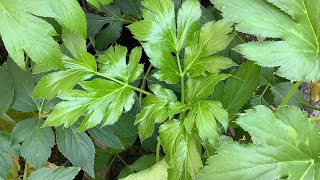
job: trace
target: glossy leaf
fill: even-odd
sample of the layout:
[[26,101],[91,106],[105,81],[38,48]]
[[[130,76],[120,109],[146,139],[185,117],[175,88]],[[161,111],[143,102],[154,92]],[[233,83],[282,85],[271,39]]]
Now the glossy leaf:
[[293,179],[319,179],[320,175],[318,157],[320,150],[320,138],[316,126],[307,118],[307,114],[299,110],[301,109],[294,107],[280,107],[274,113],[265,106],[258,106],[254,109],[249,111],[238,119],[237,122],[243,129],[249,132],[253,139],[254,144],[242,145],[235,143],[231,143],[223,146],[218,150],[217,154],[213,156],[209,159],[208,164],[198,179],[280,179],[286,177]]
[[196,147],[196,145],[192,137],[185,132],[181,123],[177,120],[173,120],[168,123],[164,124],[160,127],[160,137],[163,148],[166,155],[166,161],[169,165],[168,170],[168,180],[181,179],[191,179],[195,178],[200,171],[202,167],[202,163],[200,155]]
[[150,88],[154,94],[155,95],[149,95],[144,99],[143,104],[142,103],[143,108],[139,114],[138,113],[137,118],[135,124],[141,123],[139,125],[139,135],[141,140],[143,140],[151,136],[154,130],[154,124],[157,123],[161,123],[167,119],[169,117],[180,112],[184,107],[184,106],[181,102],[177,101],[177,98],[173,91],[166,89],[163,88],[159,85],[154,85],[150,86]]
[[[271,67],[280,66],[277,72],[277,74],[288,79],[307,81],[318,80],[320,77],[320,67],[319,60],[320,40],[319,42],[320,32],[319,11],[320,1],[316,0],[309,1],[285,0],[211,0],[216,6],[219,9],[223,12],[223,16],[229,20],[237,23],[236,29],[242,32],[253,34],[259,37],[269,37],[282,39],[279,41],[253,42],[241,45],[237,47],[237,51],[246,56],[248,59],[256,61],[260,66]],[[247,7],[245,8],[237,8],[239,7]]]
[[[85,171],[92,177],[94,177],[94,172],[93,165],[94,161],[95,151],[94,145],[89,136],[84,132],[77,132],[75,128],[74,127],[66,128],[64,129],[60,127],[56,129],[56,137],[57,145],[60,151],[65,157],[69,159],[72,164],[80,167]],[[86,158],[81,158],[81,157],[85,157]]]
[[100,4],[105,5],[106,5],[112,2],[112,0],[86,0],[95,7],[99,9],[100,8]]
[[44,128],[40,128],[44,121],[42,120],[37,120],[32,118],[20,122],[15,125],[12,132],[12,145],[16,145],[22,142],[21,149],[21,155],[29,162],[38,169],[42,167],[43,165],[49,158],[51,153],[51,149],[54,145],[54,133],[50,127]]
[[64,168],[66,167],[61,167],[57,169],[53,171],[53,170],[47,168],[43,168],[36,171],[31,174],[28,178],[28,180],[40,180],[44,179],[49,180],[69,180],[75,178],[80,169],[76,167],[72,167]]

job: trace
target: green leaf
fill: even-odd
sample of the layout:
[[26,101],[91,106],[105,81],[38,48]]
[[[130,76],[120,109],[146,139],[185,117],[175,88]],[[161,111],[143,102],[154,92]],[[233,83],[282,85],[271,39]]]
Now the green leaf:
[[5,62],[0,68],[0,93],[2,96],[2,98],[0,100],[0,114],[6,113],[9,109],[13,101],[14,95],[13,81],[8,71],[7,65]]
[[227,47],[233,38],[233,35],[228,35],[232,30],[232,23],[225,20],[219,20],[221,21],[207,23],[201,28],[199,38],[188,47],[185,49],[184,62],[185,65],[184,72],[185,73],[192,77],[201,75],[205,75],[206,71],[213,73],[217,73],[222,69],[226,69],[235,65],[231,59],[225,57],[219,56],[211,56],[221,51]]
[[32,173],[28,178],[28,180],[41,180],[45,179],[50,180],[69,180],[75,178],[75,177],[80,170],[79,168],[75,167],[69,167],[67,168],[63,167],[59,167],[58,169],[53,171],[49,169],[45,168],[40,169]]
[[55,95],[60,94],[65,91],[71,90],[76,84],[80,82],[88,79],[92,77],[97,70],[96,61],[94,57],[91,54],[87,53],[86,46],[86,41],[81,36],[64,29],[62,37],[65,45],[70,52],[76,59],[76,60],[67,59],[63,62],[66,64],[66,70],[54,72],[42,78],[39,82],[35,89],[34,93],[34,97],[52,99]]
[[168,177],[167,168],[168,166],[164,160],[160,161],[154,165],[150,168],[139,172],[134,174],[132,174],[125,178],[120,179],[122,180],[134,180],[147,179],[162,180],[166,180]]
[[41,102],[42,101],[33,99],[32,95],[35,87],[35,83],[31,72],[28,68],[25,72],[25,70],[19,68],[17,64],[13,61],[9,59],[8,62],[8,69],[11,77],[13,81],[14,93],[14,99],[11,107],[16,110],[18,110],[24,112],[31,112],[38,111],[38,106],[39,106]]
[[[236,29],[242,32],[253,34],[260,37],[266,37],[279,38],[281,41],[253,42],[238,46],[237,51],[246,56],[248,59],[256,61],[260,66],[271,67],[280,66],[277,72],[277,74],[288,79],[307,81],[318,80],[320,77],[320,64],[318,63],[320,59],[319,53],[320,49],[320,33],[319,11],[320,1],[316,0],[310,1],[274,0],[212,0],[216,7],[223,12],[223,16],[229,20],[237,23]],[[247,8],[237,8],[241,6]]]
[[258,85],[260,69],[260,66],[257,65],[250,61],[249,61],[241,65],[239,70],[235,77],[230,77],[227,81],[225,88],[224,86],[223,96],[215,97],[218,100],[222,103],[224,108],[231,114],[233,114],[237,112],[249,101],[253,94],[253,93]]
[[45,162],[47,161],[51,154],[51,149],[54,145],[54,134],[51,128],[40,128],[44,121],[45,120],[38,120],[31,118],[20,122],[15,125],[12,132],[12,145],[16,145],[22,142],[21,149],[21,155],[29,162],[38,169],[42,167]]
[[257,106],[254,110],[250,110],[244,115],[239,118],[237,122],[245,131],[249,132],[253,140],[254,144],[242,145],[235,143],[228,144],[221,147],[216,154],[209,159],[208,164],[204,169],[204,172],[200,175],[198,179],[280,179],[286,177],[290,179],[319,179],[320,175],[319,168],[318,155],[320,151],[320,139],[316,125],[307,118],[307,114],[301,111],[296,107],[280,107],[274,113],[265,106]]
[[187,117],[184,121],[184,124],[187,131],[190,135],[192,134],[193,126],[194,122],[195,122],[201,139],[204,141],[208,141],[210,144],[215,145],[219,144],[219,140],[218,127],[216,121],[220,122],[223,126],[226,131],[228,124],[228,114],[226,110],[224,110],[220,102],[209,100],[207,101],[201,101],[192,106],[190,111],[189,112]]
[[[94,162],[95,150],[94,145],[89,136],[84,132],[77,132],[75,128],[73,127],[62,129],[64,128],[60,127],[56,129],[56,137],[57,145],[61,153],[67,158],[68,158],[73,165],[81,167],[85,171],[92,177],[94,177],[94,171],[93,166]],[[86,158],[81,158],[81,157],[85,157]]]
[[83,115],[85,115],[85,117],[79,128],[80,132],[81,131],[94,127],[103,121],[103,125],[110,125],[116,122],[124,111],[126,112],[130,110],[134,102],[134,93],[131,89],[124,85],[115,83],[116,82],[100,79],[93,79],[95,80],[78,83],[84,90],[76,90],[68,91],[64,93],[59,96],[63,101],[56,105],[54,111],[50,114],[45,123],[43,127],[50,126],[58,126],[64,123],[64,127],[68,127],[73,124]]
[[135,123],[136,124],[140,123],[139,126],[139,135],[141,140],[143,140],[151,136],[154,130],[154,124],[157,123],[161,123],[163,122],[169,117],[180,112],[184,107],[184,106],[181,102],[177,101],[177,98],[173,91],[166,89],[163,88],[159,85],[152,85],[149,87],[151,90],[155,95],[148,95],[144,100],[142,105],[143,109],[141,111],[137,116]]
[[[271,90],[274,96],[274,100],[276,104],[276,105],[280,105],[280,104],[292,88],[295,85],[289,82],[284,82],[282,83],[278,83],[271,87]],[[301,107],[301,102],[304,102],[304,97],[302,93],[302,92],[297,89],[294,93],[289,100],[287,104],[292,106],[296,106]]]
[[129,64],[126,63],[127,48],[122,46],[116,45],[118,46],[111,47],[103,54],[99,56],[98,61],[99,63],[100,61],[100,66],[101,73],[105,74],[106,76],[116,78],[123,81],[127,83],[130,83],[138,79],[141,74],[143,70],[143,65],[139,63],[142,53],[142,48],[140,47],[134,48],[131,52],[129,59]]
[[215,85],[219,83],[220,81],[224,80],[229,76],[225,74],[212,74],[208,76],[202,76],[193,78],[189,78],[187,82],[186,91],[186,101],[190,104],[192,105],[193,104],[200,100],[206,100],[209,95],[213,92]]
[[163,148],[166,155],[166,161],[169,165],[168,172],[168,180],[181,179],[191,179],[195,178],[200,171],[202,167],[202,163],[200,155],[197,149],[194,141],[192,137],[187,134],[184,130],[182,125],[180,121],[176,120],[173,120],[168,123],[161,125],[160,130],[160,137]]
[[198,21],[201,15],[201,11],[199,2],[195,0],[189,0],[183,3],[176,16],[174,4],[171,0],[147,0],[142,3],[145,8],[143,11],[143,16],[144,20],[134,23],[128,26],[135,38],[140,41],[144,42],[143,46],[147,55],[150,57],[150,61],[152,65],[160,70],[155,75],[155,77],[170,84],[177,83],[182,73],[180,67],[179,69],[171,53],[179,53],[180,51],[191,43],[198,30]]
[[95,7],[99,9],[100,9],[100,4],[106,5],[112,2],[114,0],[86,0]]
[[114,0],[115,4],[119,7],[120,7],[122,12],[127,16],[133,16],[137,18],[141,19],[141,8],[142,10],[141,0]]
[[120,179],[122,178],[130,175],[132,171],[137,172],[142,171],[151,167],[158,162],[156,162],[156,157],[153,155],[145,155],[141,157],[132,164],[123,169],[120,173],[118,177],[118,179]]
[[6,178],[7,174],[9,173],[9,171],[13,166],[13,162],[11,157],[10,154],[13,155],[17,155],[19,154],[17,151],[17,150],[19,146],[20,145],[11,147],[10,144],[11,139],[10,137],[10,133],[6,132],[0,131],[0,178]]
[[[25,5],[19,1],[3,0],[0,4],[0,34],[7,50],[9,54],[18,65],[20,67],[24,69],[25,65],[24,61],[25,59],[24,50],[29,57],[38,64],[40,64],[48,70],[62,68],[63,66],[61,62],[61,54],[58,43],[51,37],[56,35],[54,28],[48,23],[44,20],[38,17],[33,15],[34,14],[39,16],[44,15],[39,9],[37,13],[32,8]],[[40,0],[34,0],[30,3],[36,7],[41,7],[42,3]],[[52,15],[51,10],[46,4],[44,11],[48,11],[50,13],[45,13],[45,15]]]
[[138,127],[134,125],[135,117],[127,113],[123,114],[122,114],[117,122],[110,126],[109,126],[112,131],[117,135],[119,136],[128,137],[135,136],[138,132]]
[[101,143],[109,147],[114,148],[122,149],[124,148],[121,142],[117,136],[112,132],[111,128],[110,128],[107,126],[101,128],[95,127],[89,130],[89,133],[94,137]]

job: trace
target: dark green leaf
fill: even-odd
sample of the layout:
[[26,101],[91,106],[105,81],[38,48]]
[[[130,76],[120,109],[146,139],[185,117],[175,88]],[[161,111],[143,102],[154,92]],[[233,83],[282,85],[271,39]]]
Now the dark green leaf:
[[0,68],[0,93],[2,96],[2,98],[0,100],[0,115],[7,112],[11,105],[13,101],[14,95],[13,81],[8,71],[7,65],[5,62]]
[[95,127],[89,130],[89,133],[99,141],[103,144],[109,147],[114,148],[122,149],[124,148],[121,142],[117,136],[113,133],[110,127],[106,126],[101,128]]
[[67,168],[63,167],[59,167],[59,168],[53,171],[51,169],[43,168],[36,171],[31,174],[28,178],[28,180],[44,180],[42,179],[51,180],[69,180],[74,179],[77,174],[80,170],[79,168],[75,167],[69,167]]
[[94,162],[95,150],[94,145],[89,136],[84,132],[77,132],[75,128],[73,127],[63,129],[62,127],[58,127],[56,131],[56,137],[57,145],[61,153],[67,158],[68,158],[73,165],[81,167],[85,171],[92,177],[94,177],[94,171],[93,166]]
[[[274,100],[276,104],[276,105],[280,105],[280,104],[292,88],[295,85],[289,82],[284,82],[282,83],[278,83],[271,87],[271,90],[274,96]],[[302,93],[302,92],[297,89],[291,97],[288,102],[287,105],[289,105],[301,107],[301,102],[304,102],[304,97]]]

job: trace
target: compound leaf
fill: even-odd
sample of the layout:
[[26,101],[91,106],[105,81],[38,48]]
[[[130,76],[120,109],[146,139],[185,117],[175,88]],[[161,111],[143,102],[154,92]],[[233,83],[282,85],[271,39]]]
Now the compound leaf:
[[124,148],[121,142],[117,136],[114,133],[110,127],[106,126],[101,128],[95,127],[89,130],[89,133],[94,137],[101,143],[109,147],[114,148],[122,149]]
[[[77,132],[76,128],[72,127],[63,129],[64,128],[60,127],[56,129],[56,137],[57,145],[61,153],[67,158],[68,158],[73,165],[81,167],[85,171],[92,177],[94,177],[94,169],[93,163],[94,165],[95,150],[94,145],[89,136],[84,132]],[[84,158],[79,158],[81,157],[86,157]]]
[[51,154],[51,149],[54,145],[54,133],[50,127],[44,128],[40,128],[44,121],[45,120],[37,120],[32,118],[20,122],[15,125],[12,132],[12,145],[16,145],[22,142],[21,149],[21,155],[29,162],[38,169],[42,167],[43,164],[47,161]]
[[63,167],[59,167],[59,168],[53,171],[51,169],[45,168],[40,169],[32,173],[28,178],[28,180],[40,180],[44,179],[49,180],[67,180],[74,179],[77,174],[80,170],[79,168],[75,167],[69,167],[67,168]]
[[[219,9],[223,12],[223,16],[229,20],[237,23],[236,29],[242,32],[253,34],[259,37],[266,37],[279,38],[279,41],[253,42],[237,46],[236,50],[247,57],[248,59],[256,61],[260,66],[271,67],[280,66],[277,72],[278,75],[289,79],[307,81],[318,80],[320,77],[320,64],[318,63],[320,59],[319,53],[320,49],[320,24],[319,20],[320,16],[319,11],[320,1],[316,0],[309,1],[301,0],[211,0],[216,6]],[[237,8],[241,6],[247,8]]]
[[5,62],[0,68],[0,93],[2,96],[2,98],[0,100],[0,114],[6,113],[10,107],[13,101],[14,95],[13,81],[8,71],[7,65]]
[[[280,105],[283,100],[292,88],[295,85],[289,82],[282,82],[284,83],[279,83],[272,86],[271,88],[271,92],[272,92],[274,96],[274,100],[276,105]],[[304,102],[304,97],[302,93],[302,92],[297,89],[294,93],[289,100],[287,104],[293,106],[301,107],[301,102]]]
[[301,111],[296,107],[280,107],[274,113],[265,106],[256,106],[254,110],[249,110],[246,114],[240,117],[237,122],[244,130],[249,132],[253,140],[254,144],[242,145],[235,143],[228,144],[221,147],[216,154],[209,159],[208,164],[204,169],[204,172],[200,175],[198,179],[280,179],[286,177],[290,179],[319,179],[320,175],[318,157],[320,150],[320,139],[316,125],[307,118],[307,114]]
[[10,169],[13,167],[13,163],[12,159],[10,155],[18,155],[17,148],[18,150],[19,145],[11,147],[10,144],[11,139],[10,134],[11,133],[0,131],[0,179],[2,178],[6,178],[7,174],[8,174]]
[[173,91],[163,88],[159,85],[151,85],[150,88],[154,94],[155,95],[149,95],[144,99],[143,104],[142,103],[143,108],[139,114],[137,116],[135,123],[136,124],[140,123],[138,128],[139,132],[140,139],[143,140],[151,136],[154,130],[154,124],[157,123],[161,123],[167,119],[169,117],[180,112],[180,110],[184,108],[184,105],[178,101],[176,96]]

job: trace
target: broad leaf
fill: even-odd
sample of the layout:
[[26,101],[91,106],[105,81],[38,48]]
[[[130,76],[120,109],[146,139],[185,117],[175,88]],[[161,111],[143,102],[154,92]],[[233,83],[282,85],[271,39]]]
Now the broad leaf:
[[227,81],[226,85],[223,89],[223,95],[221,96],[214,96],[214,100],[215,99],[219,100],[222,103],[224,108],[231,114],[238,112],[245,104],[245,103],[249,101],[258,85],[259,79],[260,67],[252,62],[249,61],[241,65],[239,70],[235,77],[230,77]]
[[68,158],[73,165],[81,167],[85,171],[92,177],[94,177],[94,171],[93,167],[95,151],[94,145],[89,136],[84,132],[77,132],[75,128],[73,127],[63,129],[62,127],[58,127],[56,131],[56,137],[57,145],[61,153],[67,158]]
[[21,155],[29,162],[38,169],[42,167],[43,164],[47,161],[51,154],[51,149],[54,145],[54,133],[50,127],[44,128],[40,128],[44,121],[45,120],[37,120],[32,118],[20,122],[15,125],[12,132],[12,145],[16,145],[22,142],[21,149]]
[[120,179],[122,180],[134,180],[147,179],[160,180],[164,180],[168,179],[167,166],[168,168],[168,166],[164,160],[161,161],[154,165],[150,168],[139,172],[134,174],[132,174],[125,178]]
[[80,169],[76,167],[72,167],[64,168],[66,167],[61,167],[53,171],[49,169],[45,168],[40,169],[32,173],[28,178],[28,180],[44,180],[42,179],[51,180],[67,180],[74,179]]
[[318,156],[320,151],[320,139],[316,125],[309,120],[306,113],[300,111],[300,109],[295,107],[280,107],[274,113],[265,106],[257,106],[254,110],[250,110],[244,115],[239,118],[237,122],[244,130],[248,131],[253,139],[254,144],[242,145],[235,143],[228,144],[221,147],[216,154],[209,159],[208,164],[198,179],[279,179],[283,178],[296,179],[319,179],[320,176]]
[[[219,9],[223,12],[223,16],[229,20],[237,23],[236,27],[239,31],[252,34],[261,37],[281,38],[281,41],[254,42],[238,46],[237,51],[243,54],[249,59],[256,61],[260,65],[268,67],[280,66],[277,73],[281,76],[289,79],[307,81],[318,80],[320,77],[320,64],[318,63],[320,59],[319,53],[320,49],[320,24],[319,20],[320,16],[319,11],[320,1],[316,0],[309,1],[287,0],[211,0],[216,6]],[[245,8],[237,8],[239,7],[247,7]]]
[[206,70],[211,73],[218,73],[222,69],[226,69],[235,65],[231,59],[222,56],[212,55],[221,51],[227,47],[233,38],[233,36],[228,34],[232,31],[232,23],[228,22],[225,20],[219,20],[221,21],[207,23],[201,28],[199,38],[188,47],[186,48],[184,58],[184,72],[188,74],[188,75],[192,77],[201,75],[205,75]]
[[106,126],[101,128],[95,127],[89,130],[89,133],[94,137],[101,143],[109,147],[114,148],[122,149],[124,148],[121,142],[117,136],[113,133],[110,127]]
[[208,141],[211,145],[215,145],[219,144],[219,138],[217,122],[216,121],[220,122],[223,126],[226,131],[228,124],[228,114],[226,110],[224,110],[220,102],[209,100],[205,101],[201,101],[193,105],[190,110],[187,117],[184,121],[184,124],[186,129],[189,134],[192,134],[193,127],[194,121],[195,123],[199,133],[200,138],[204,141]]
[[11,139],[10,137],[10,133],[6,132],[0,131],[0,178],[6,178],[7,174],[8,174],[11,167],[13,167],[13,163],[12,159],[10,155],[19,155],[19,153],[17,151],[17,150],[19,146],[20,145],[11,147],[10,144]]
[[[280,104],[292,88],[294,84],[293,84],[289,82],[285,82],[281,83],[278,83],[271,87],[271,90],[274,96],[274,100],[276,104],[276,105],[280,105]],[[287,105],[296,106],[301,107],[301,102],[304,102],[304,97],[302,93],[302,92],[297,89],[291,97],[288,102]]]
[[142,171],[146,169],[150,168],[157,163],[156,161],[156,157],[153,155],[145,155],[141,157],[132,164],[128,166],[125,167],[120,173],[118,177],[118,179],[129,176],[133,172],[137,172]]
[[34,92],[34,96],[38,98],[45,98],[49,99],[53,98],[56,94],[60,95],[59,94],[65,91],[70,90],[78,83],[87,79],[91,78],[96,70],[97,70],[95,58],[90,54],[86,52],[86,41],[79,35],[69,32],[71,31],[64,30],[62,38],[63,38],[64,44],[76,60],[72,60],[68,59],[64,61],[67,69],[65,70],[54,72],[46,76],[41,79],[36,87]]
[[44,126],[58,126],[64,123],[64,127],[68,127],[73,124],[83,115],[86,115],[82,123],[79,128],[79,130],[85,130],[93,127],[99,124],[103,121],[103,125],[109,125],[115,123],[119,118],[124,111],[129,111],[134,103],[134,93],[131,89],[124,85],[115,83],[116,82],[100,79],[95,79],[93,80],[80,83],[80,86],[85,90],[74,90],[68,91],[60,95],[59,98],[65,100],[56,105],[54,111],[50,114],[45,123]]
[[189,78],[187,82],[186,91],[186,99],[187,103],[191,105],[195,103],[200,100],[206,100],[211,93],[213,92],[215,85],[219,83],[220,81],[224,80],[229,76],[225,74],[212,74],[208,76],[202,76],[193,78]]
[[100,4],[104,5],[108,4],[112,2],[112,0],[86,0],[95,7],[99,9],[100,9]]
[[202,163],[200,155],[196,147],[196,145],[192,137],[186,133],[180,121],[176,120],[172,120],[171,122],[164,124],[160,127],[160,135],[161,143],[164,149],[166,156],[166,161],[169,165],[168,170],[168,180],[183,179],[191,179],[195,178],[200,171],[202,167]]
[[163,88],[159,85],[151,85],[150,88],[154,94],[155,95],[149,95],[144,99],[143,104],[142,103],[143,108],[139,114],[138,113],[137,118],[135,124],[141,123],[139,125],[139,135],[141,140],[143,140],[151,136],[154,130],[154,124],[156,123],[160,123],[164,122],[167,118],[174,115],[178,113],[185,107],[181,102],[177,101],[177,98],[173,91],[166,89]]
[[0,100],[0,115],[7,112],[11,105],[13,101],[14,96],[13,81],[8,71],[7,65],[5,62],[0,68],[0,93],[2,96],[2,98]]

